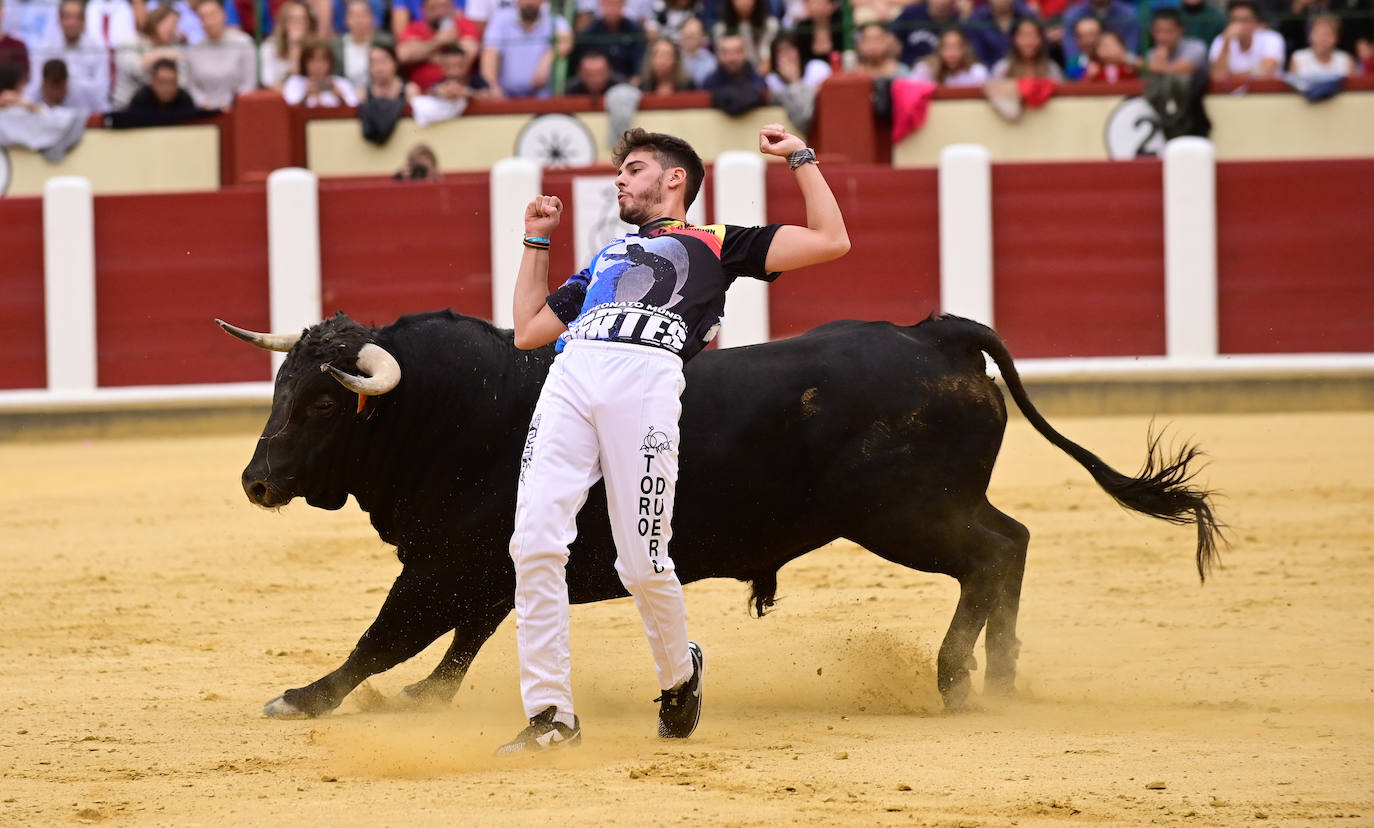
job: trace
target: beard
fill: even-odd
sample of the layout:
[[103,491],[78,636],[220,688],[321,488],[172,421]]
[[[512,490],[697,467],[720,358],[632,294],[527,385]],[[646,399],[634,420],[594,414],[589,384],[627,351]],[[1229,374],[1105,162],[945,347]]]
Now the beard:
[[522,21],[526,23],[533,23],[537,21],[540,15],[541,7],[533,7],[533,8],[521,6],[519,9],[519,15]]
[[659,207],[664,199],[663,177],[660,177],[652,194],[652,199],[648,200],[641,198],[632,198],[630,202],[620,205],[619,213],[621,220],[627,223],[641,226],[662,215]]

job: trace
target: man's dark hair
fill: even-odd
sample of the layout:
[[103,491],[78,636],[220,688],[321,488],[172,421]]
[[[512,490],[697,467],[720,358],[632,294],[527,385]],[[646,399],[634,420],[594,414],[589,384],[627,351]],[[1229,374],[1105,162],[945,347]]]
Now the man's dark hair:
[[1247,9],[1258,18],[1259,16],[1259,10],[1257,4],[1252,0],[1230,0],[1227,4],[1227,10],[1228,14],[1233,11],[1239,8],[1243,8]]
[[680,167],[686,171],[685,199],[684,206],[690,206],[696,199],[704,178],[704,165],[699,155],[685,140],[663,133],[653,133],[640,128],[634,128],[625,132],[612,153],[613,164],[618,168],[631,153],[641,150],[651,150],[664,170]]
[[169,58],[160,58],[151,65],[149,76],[156,74],[159,71],[165,69],[171,70],[174,74],[178,72],[178,68],[176,62]]
[[1171,7],[1165,7],[1154,10],[1153,14],[1154,20],[1168,20],[1181,28],[1183,26],[1181,13],[1175,8]]
[[459,55],[466,56],[467,54],[461,45],[455,42],[442,44],[437,50],[437,54],[442,55]]
[[24,78],[22,69],[18,61],[0,61],[0,92],[20,89]]
[[67,82],[69,78],[68,68],[65,62],[61,59],[54,58],[46,61],[43,65],[41,74],[43,82],[51,84],[57,84]]

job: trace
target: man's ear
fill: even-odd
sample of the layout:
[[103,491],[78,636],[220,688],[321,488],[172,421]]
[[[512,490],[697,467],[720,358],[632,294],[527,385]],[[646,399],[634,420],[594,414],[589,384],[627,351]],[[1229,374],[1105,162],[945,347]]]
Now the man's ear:
[[674,188],[685,187],[687,176],[685,168],[679,167],[675,167],[669,170],[667,183],[670,188]]

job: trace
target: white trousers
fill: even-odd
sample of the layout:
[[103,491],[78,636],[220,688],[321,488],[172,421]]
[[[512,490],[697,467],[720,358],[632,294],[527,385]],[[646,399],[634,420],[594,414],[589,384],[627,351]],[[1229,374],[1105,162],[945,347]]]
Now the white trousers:
[[573,714],[569,628],[569,601],[565,569],[576,528],[576,517],[592,485],[604,475],[612,531],[617,554],[616,571],[639,610],[654,659],[660,689],[672,688],[692,676],[683,593],[668,551],[678,460],[680,396],[685,386],[681,360],[674,354],[642,345],[573,340],[553,363],[532,418],[522,457],[515,526],[509,549],[517,572],[515,600],[522,698],[527,716],[533,717],[551,704],[562,714]]

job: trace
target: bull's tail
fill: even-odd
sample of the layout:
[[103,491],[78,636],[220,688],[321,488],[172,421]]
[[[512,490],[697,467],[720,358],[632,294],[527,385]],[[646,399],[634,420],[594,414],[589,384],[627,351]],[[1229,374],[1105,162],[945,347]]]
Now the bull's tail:
[[954,317],[943,317],[948,321],[961,324],[978,349],[990,356],[999,368],[1002,378],[1018,408],[1039,433],[1082,465],[1100,486],[1123,507],[1175,524],[1194,524],[1197,530],[1196,563],[1200,578],[1204,580],[1218,559],[1218,545],[1224,543],[1223,524],[1216,519],[1212,504],[1213,491],[1191,485],[1199,470],[1195,462],[1203,455],[1196,445],[1186,442],[1176,450],[1163,447],[1159,433],[1147,432],[1147,456],[1139,473],[1133,477],[1118,472],[1094,454],[1061,434],[1048,423],[1030,401],[1005,343],[995,331],[979,323]]

